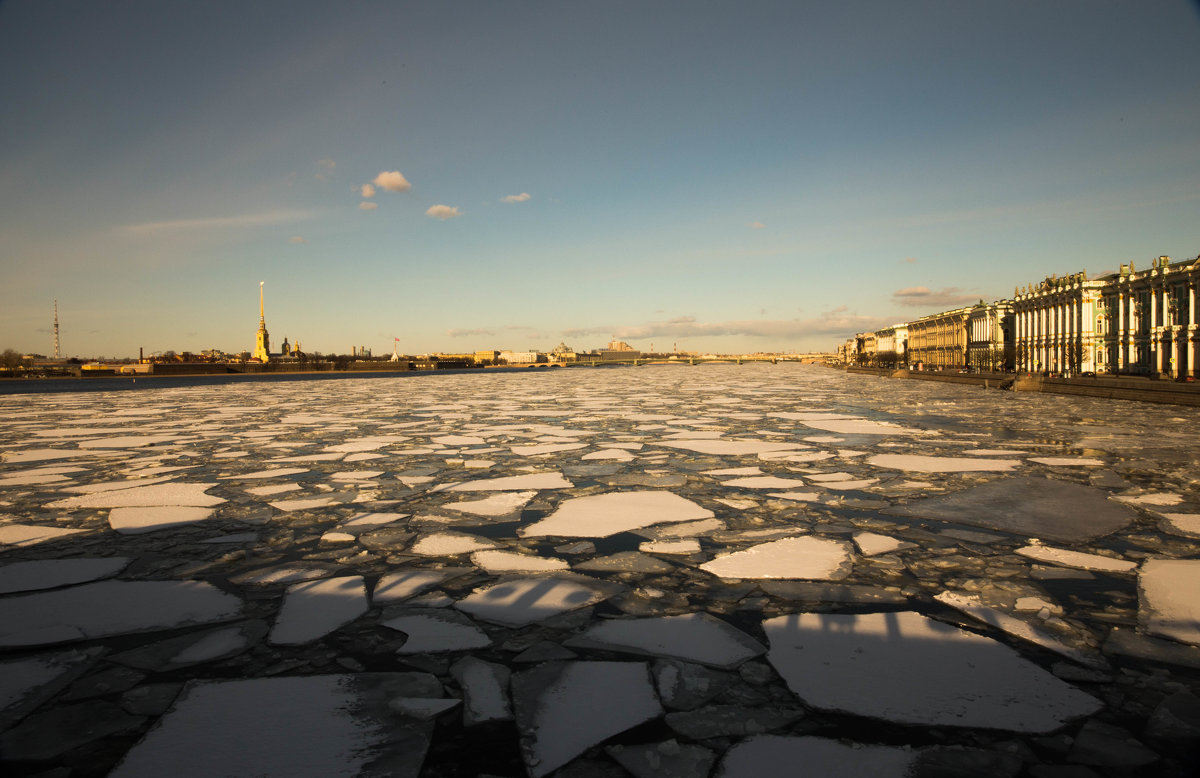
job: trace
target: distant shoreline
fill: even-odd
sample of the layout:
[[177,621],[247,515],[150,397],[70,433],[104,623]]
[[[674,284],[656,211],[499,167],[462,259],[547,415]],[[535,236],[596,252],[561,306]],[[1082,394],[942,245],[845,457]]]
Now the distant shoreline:
[[[433,370],[336,370],[236,373],[200,373],[113,375],[89,377],[65,376],[49,376],[33,378],[0,378],[0,396],[26,394],[43,394],[104,391],[120,391],[176,387],[204,386],[263,381],[288,381],[333,380],[349,378],[391,378],[439,375],[487,375],[497,373],[546,374],[559,372],[548,364],[535,365],[437,369]],[[633,367],[630,363],[615,362],[611,364],[578,363],[575,367],[607,369]],[[686,362],[673,363],[648,363],[640,366],[689,366]]]

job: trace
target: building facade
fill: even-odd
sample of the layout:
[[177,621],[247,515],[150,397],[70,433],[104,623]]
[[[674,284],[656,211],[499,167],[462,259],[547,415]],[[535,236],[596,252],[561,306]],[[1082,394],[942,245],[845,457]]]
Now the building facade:
[[895,324],[875,332],[876,360],[881,367],[899,368],[906,363],[908,333],[907,326],[903,324]]
[[1012,303],[1016,332],[1015,355],[1018,369],[1031,372],[1045,372],[1070,375],[1096,372],[1099,367],[1097,320],[1102,292],[1106,285],[1105,279],[1089,279],[1083,271],[1063,277],[1049,276],[1041,282],[1019,290]]
[[970,310],[967,320],[967,365],[974,370],[989,372],[1005,372],[1015,369],[1014,319],[1012,301],[1002,300],[986,304],[982,300]]
[[910,365],[919,363],[926,368],[964,368],[967,363],[967,321],[972,308],[960,308],[924,317],[907,324],[908,340],[908,359]]
[[1097,324],[1100,335],[1097,359],[1104,372],[1161,375],[1172,377],[1200,376],[1200,347],[1197,320],[1200,279],[1200,258],[1172,264],[1168,256],[1160,256],[1152,261],[1151,269],[1137,272],[1132,262],[1121,266],[1119,272],[1105,278]]

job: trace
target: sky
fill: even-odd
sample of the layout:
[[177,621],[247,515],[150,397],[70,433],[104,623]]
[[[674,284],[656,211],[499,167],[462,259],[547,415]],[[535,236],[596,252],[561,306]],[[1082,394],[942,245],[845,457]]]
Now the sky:
[[54,300],[58,303],[62,355],[87,357],[254,348],[261,280],[273,349],[286,337],[311,352],[421,353],[603,347],[614,337],[653,351],[829,351],[850,335],[982,300],[995,300],[1043,277],[1200,256],[1200,13],[1196,2],[1083,0],[768,2],[403,2],[7,0],[0,13],[0,347],[51,355]]

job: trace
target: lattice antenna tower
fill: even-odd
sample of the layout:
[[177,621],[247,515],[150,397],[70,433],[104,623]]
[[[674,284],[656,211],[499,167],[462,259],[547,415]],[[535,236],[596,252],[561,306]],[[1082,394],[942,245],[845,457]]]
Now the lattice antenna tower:
[[55,298],[54,303],[54,322],[53,326],[54,338],[54,359],[59,361],[60,357],[59,322],[58,317],[57,301]]

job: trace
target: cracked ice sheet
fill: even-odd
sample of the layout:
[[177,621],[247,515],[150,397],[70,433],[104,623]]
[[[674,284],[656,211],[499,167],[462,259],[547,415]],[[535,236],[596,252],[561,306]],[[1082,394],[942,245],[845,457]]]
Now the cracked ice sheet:
[[1031,623],[992,607],[983,604],[977,596],[962,593],[946,591],[935,596],[936,600],[952,607],[969,616],[999,629],[1008,634],[1033,643],[1086,666],[1105,671],[1111,669],[1108,663],[1098,652],[1085,650],[1067,644]]
[[851,573],[852,557],[848,546],[845,542],[806,536],[785,538],[753,546],[748,549],[721,555],[701,565],[701,569],[724,579],[784,579],[839,580]]
[[599,622],[564,643],[568,647],[672,658],[724,669],[731,669],[752,658],[766,652],[766,648],[748,635],[707,613],[701,612],[673,616],[633,619],[614,619]]
[[137,632],[171,629],[196,624],[228,620],[240,616],[242,600],[207,583],[196,581],[102,581],[49,592],[16,596],[0,599],[0,646],[30,646],[69,642]]
[[[796,614],[771,618],[762,624],[771,646],[767,658],[801,700],[812,707],[911,725],[971,727],[1030,733],[1048,733],[1077,718],[1094,714],[1104,704],[1024,659],[1003,644],[911,612],[865,614]],[[819,673],[810,672],[812,667],[822,667]]]
[[385,775],[417,778],[428,747],[433,725],[398,716],[387,704],[403,686],[403,674],[361,673],[352,675],[332,675],[225,681],[192,681],[162,719],[127,754],[110,776],[117,778],[201,778],[233,774],[271,777]]
[[363,576],[344,576],[316,581],[294,584],[287,589],[282,605],[268,639],[270,643],[277,645],[298,645],[316,640],[356,619],[369,609]]
[[1147,559],[1139,572],[1139,595],[1138,616],[1140,625],[1147,633],[1172,639],[1184,643],[1200,646],[1200,560]]
[[0,662],[0,731],[7,730],[46,701],[52,698],[70,683],[91,668],[105,651],[101,646],[80,650],[69,650],[51,654],[44,653],[9,661]]
[[25,561],[12,563],[0,567],[0,594],[56,588],[63,586],[83,583],[113,576],[121,572],[130,562],[130,557],[111,557],[107,558],[80,558]]
[[662,715],[663,711],[654,690],[647,665],[639,662],[581,662],[547,663],[513,676],[512,683],[516,719],[521,735],[522,752],[531,778],[542,778],[575,758],[591,747],[621,732]]
[[604,537],[656,524],[681,522],[712,518],[715,514],[693,502],[668,491],[634,491],[610,493],[573,498],[563,502],[553,514],[533,524],[519,529],[518,534],[524,537],[552,536],[567,537]]

